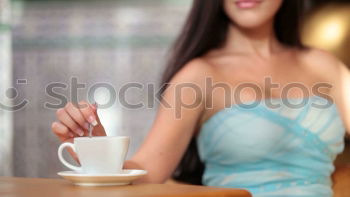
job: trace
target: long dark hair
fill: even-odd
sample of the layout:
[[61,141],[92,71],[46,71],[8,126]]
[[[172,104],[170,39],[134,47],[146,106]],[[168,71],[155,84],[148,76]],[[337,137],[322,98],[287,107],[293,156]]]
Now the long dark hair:
[[[201,56],[213,49],[221,47],[225,43],[230,22],[224,11],[223,4],[223,0],[194,0],[192,7],[182,31],[175,43],[171,51],[171,55],[164,73],[162,81],[163,92],[167,84],[176,73],[187,63],[193,59]],[[283,0],[281,7],[275,17],[274,26],[274,30],[277,38],[282,44],[293,47],[300,48],[304,48],[300,38],[300,25],[301,17],[304,11],[303,0]],[[172,177],[176,180],[193,184],[202,184],[201,180],[205,165],[199,159],[196,143],[196,139],[192,138],[188,148]]]

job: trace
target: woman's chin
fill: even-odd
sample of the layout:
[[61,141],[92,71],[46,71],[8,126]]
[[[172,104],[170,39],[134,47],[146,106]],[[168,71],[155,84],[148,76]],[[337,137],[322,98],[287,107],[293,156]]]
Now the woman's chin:
[[235,23],[234,23],[236,27],[239,27],[239,29],[252,30],[258,29],[263,26],[268,22],[264,21],[250,20],[237,20],[239,21],[235,21]]

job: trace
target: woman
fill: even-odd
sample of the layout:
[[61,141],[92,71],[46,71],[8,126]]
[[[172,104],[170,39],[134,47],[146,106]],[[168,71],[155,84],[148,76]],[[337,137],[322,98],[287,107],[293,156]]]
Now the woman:
[[[302,11],[302,0],[220,0],[210,1],[194,0],[193,6],[183,30],[175,45],[174,50],[164,77],[165,86],[157,117],[145,141],[139,150],[130,160],[125,162],[125,168],[144,168],[150,173],[137,182],[162,183],[168,179],[180,162],[177,174],[178,178],[197,176],[189,181],[196,182],[200,179],[204,185],[247,189],[256,196],[332,196],[330,176],[333,170],[333,160],[343,149],[344,126],[350,131],[349,105],[346,101],[350,95],[345,86],[350,84],[349,73],[344,65],[333,56],[320,50],[307,48],[301,44],[299,36],[299,17]],[[58,121],[52,124],[53,132],[63,141],[71,140],[76,136],[86,135],[88,122],[96,124],[93,135],[105,135],[103,127],[99,122],[95,106],[82,101],[87,107],[78,108],[69,102],[65,108],[57,110]],[[200,160],[196,166],[187,165],[185,161],[198,162],[198,152]],[[208,92],[208,85],[213,89]]]

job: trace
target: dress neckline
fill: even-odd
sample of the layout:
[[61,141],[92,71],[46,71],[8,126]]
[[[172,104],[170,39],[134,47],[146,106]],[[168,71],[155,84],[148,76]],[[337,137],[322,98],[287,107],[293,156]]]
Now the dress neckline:
[[256,103],[259,105],[264,104],[265,106],[266,101],[269,100],[274,102],[279,101],[286,101],[284,100],[292,101],[296,101],[305,100],[309,101],[307,102],[308,104],[310,100],[315,100],[317,99],[327,101],[332,103],[332,105],[334,104],[332,101],[321,96],[315,95],[307,97],[302,97],[296,98],[298,97],[286,98],[266,98],[259,100],[245,101],[241,103],[237,104],[234,104],[228,107],[221,109],[216,112],[205,121],[203,123],[201,126],[201,128],[202,128],[214,121],[217,117],[233,109],[252,110],[255,110],[253,109],[258,107],[253,107],[249,109],[245,106],[250,105]]

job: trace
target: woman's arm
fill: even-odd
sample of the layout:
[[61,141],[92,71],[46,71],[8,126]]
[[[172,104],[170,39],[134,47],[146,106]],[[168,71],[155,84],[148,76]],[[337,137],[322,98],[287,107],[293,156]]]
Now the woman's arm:
[[334,97],[336,104],[337,104],[344,121],[348,134],[350,134],[350,74],[349,70],[343,63],[339,62],[338,63],[337,67],[336,65],[337,70],[337,74],[334,77],[334,82],[335,86],[334,93]]
[[[139,168],[147,170],[148,174],[144,177],[134,183],[146,182],[161,183],[166,181],[172,174],[182,157],[195,131],[204,108],[203,95],[205,76],[207,76],[206,66],[199,60],[194,60],[183,68],[172,80],[164,93],[163,102],[160,106],[157,116],[152,128],[149,133],[144,142],[136,154],[129,160],[125,162],[124,168]],[[185,106],[193,105],[190,107],[184,107]]]
[[[192,61],[186,65],[175,75],[163,95],[162,103],[159,108],[158,114],[153,126],[143,144],[135,155],[130,160],[125,162],[124,168],[144,169],[148,171],[147,175],[136,182],[146,182],[161,183],[167,180],[175,169],[182,157],[194,133],[202,114],[204,107],[203,97],[205,79],[209,74],[209,66],[199,59]],[[57,115],[58,121],[52,123],[52,131],[58,136],[61,141],[72,141],[75,136],[86,136],[88,124],[97,121],[98,125],[94,127],[93,136],[105,136],[106,134],[103,127],[99,121],[96,107],[82,100],[79,106],[69,103],[64,108],[57,110]],[[77,161],[79,160],[71,149],[70,152]]]
[[307,70],[310,71],[321,79],[322,79],[322,82],[326,82],[333,87],[331,87],[330,95],[335,103],[336,103],[337,107],[340,112],[347,131],[350,135],[350,75],[349,70],[344,63],[343,63],[336,57],[332,54],[326,51],[317,49],[311,49],[306,51],[308,52],[303,54],[303,61],[307,66]]

